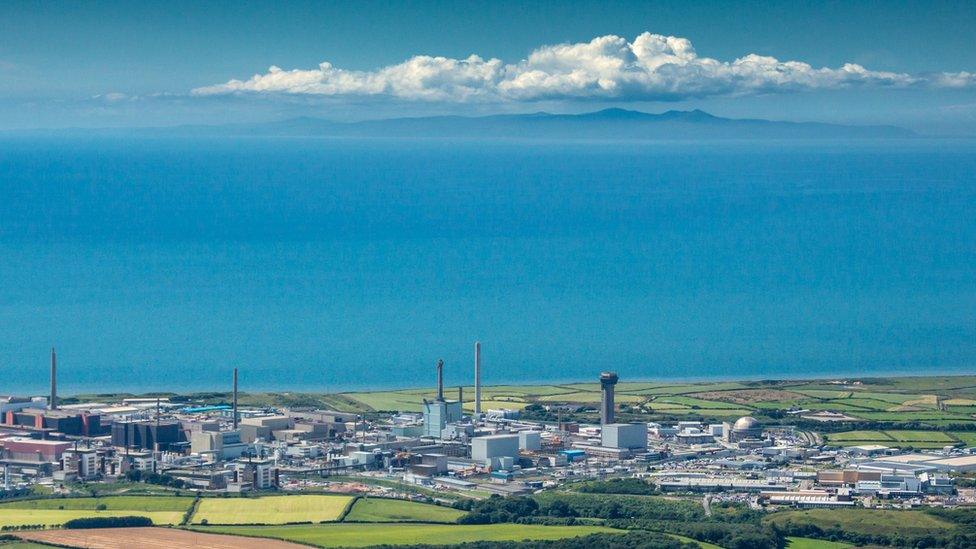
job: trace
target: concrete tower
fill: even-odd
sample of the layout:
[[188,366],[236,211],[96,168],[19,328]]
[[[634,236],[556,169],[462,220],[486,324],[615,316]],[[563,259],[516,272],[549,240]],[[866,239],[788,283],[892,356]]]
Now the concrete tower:
[[233,419],[232,423],[235,431],[238,427],[238,369],[234,367],[233,372]]
[[474,411],[476,416],[481,415],[481,382],[480,378],[481,368],[480,354],[481,352],[480,342],[475,342],[474,369],[474,376],[475,402]]
[[437,365],[437,395],[436,402],[444,402],[443,381],[443,366],[444,364],[442,359],[439,359]]
[[51,352],[50,383],[51,383],[50,390],[50,398],[49,407],[52,411],[57,409],[57,365],[56,352],[54,347],[52,347]]
[[614,372],[602,372],[600,376],[600,381],[602,394],[601,415],[601,424],[604,425],[614,423],[614,387],[618,380],[618,375]]

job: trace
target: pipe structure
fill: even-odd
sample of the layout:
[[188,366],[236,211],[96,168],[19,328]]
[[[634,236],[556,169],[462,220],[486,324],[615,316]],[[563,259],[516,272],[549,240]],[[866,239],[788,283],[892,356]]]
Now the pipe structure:
[[474,372],[475,402],[474,408],[475,414],[478,417],[481,413],[481,349],[480,342],[475,342]]
[[437,402],[444,402],[443,383],[443,360],[439,359],[437,365]]
[[52,346],[51,353],[50,382],[50,398],[49,407],[52,411],[57,409],[57,361],[55,348]]

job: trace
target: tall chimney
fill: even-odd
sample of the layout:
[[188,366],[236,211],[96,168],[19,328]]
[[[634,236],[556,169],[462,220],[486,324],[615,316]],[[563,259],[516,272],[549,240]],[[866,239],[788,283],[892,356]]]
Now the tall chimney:
[[462,408],[463,406],[463,386],[458,385],[458,402],[462,404]]
[[52,410],[57,410],[57,363],[55,347],[52,347],[51,352],[50,382],[51,383],[49,408]]
[[437,364],[437,402],[444,402],[443,385],[443,361],[444,360],[440,359]]
[[613,372],[602,372],[600,376],[600,381],[602,393],[601,412],[601,425],[614,423],[614,387],[618,380],[617,374]]
[[475,355],[474,374],[475,380],[474,379],[475,392],[475,404],[474,409],[476,417],[481,414],[481,388],[480,371],[481,367],[480,356],[481,349],[480,342],[475,342]]
[[238,369],[234,367],[233,372],[233,411],[232,409],[233,417],[233,428],[235,431],[238,427]]
[[160,406],[161,399],[157,395],[156,402],[155,429],[155,433],[153,434],[154,446],[154,450],[157,454],[160,450],[160,445],[159,440],[161,411]]

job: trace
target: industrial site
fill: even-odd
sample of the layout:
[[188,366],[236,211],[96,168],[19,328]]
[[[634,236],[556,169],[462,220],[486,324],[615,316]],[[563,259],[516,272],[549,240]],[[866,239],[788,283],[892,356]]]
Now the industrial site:
[[[918,424],[913,412],[960,414],[959,408],[976,404],[950,395],[936,397],[933,410],[904,405],[917,395],[886,397],[906,413],[911,429],[888,422],[870,428],[851,408],[856,400],[887,399],[863,381],[833,382],[805,392],[828,404],[845,398],[827,391],[847,392],[848,406],[774,405],[761,399],[803,395],[803,389],[739,384],[670,385],[622,382],[615,372],[596,372],[593,383],[553,390],[536,389],[540,399],[519,398],[514,391],[482,386],[481,345],[475,343],[471,387],[445,388],[443,360],[430,371],[435,390],[396,392],[394,401],[416,394],[416,402],[401,409],[379,409],[378,393],[363,397],[357,410],[355,393],[340,395],[337,408],[242,404],[237,368],[229,372],[227,400],[179,395],[142,395],[100,400],[60,397],[57,388],[57,355],[51,350],[50,394],[0,397],[0,463],[3,481],[0,526],[6,532],[70,546],[71,520],[141,516],[149,526],[180,527],[184,535],[227,534],[275,538],[332,547],[409,542],[390,537],[345,539],[336,528],[355,529],[356,515],[374,501],[405,506],[377,524],[434,522],[449,530],[418,538],[434,546],[473,541],[567,540],[585,536],[623,535],[635,527],[618,524],[629,515],[573,508],[590,497],[625,507],[636,498],[685,506],[701,516],[691,522],[729,523],[734,509],[749,514],[758,534],[747,543],[778,546],[817,538],[892,546],[931,535],[925,528],[898,533],[898,525],[917,525],[919,515],[935,522],[944,541],[948,531],[967,544],[972,529],[957,528],[953,521],[976,506],[976,433],[971,422]],[[663,521],[653,529],[668,543],[730,546],[731,533],[707,534],[686,526],[670,530]],[[501,501],[534,502],[518,516],[500,520],[487,511]],[[860,515],[868,525],[880,520],[885,527],[837,527],[836,518]],[[653,407],[683,400],[690,411],[665,414]],[[481,532],[462,533],[474,524],[497,529],[501,538]],[[516,535],[499,523],[534,524]],[[160,509],[146,497],[177,505]],[[78,547],[115,546],[84,542]],[[254,508],[233,507],[238,500]]]

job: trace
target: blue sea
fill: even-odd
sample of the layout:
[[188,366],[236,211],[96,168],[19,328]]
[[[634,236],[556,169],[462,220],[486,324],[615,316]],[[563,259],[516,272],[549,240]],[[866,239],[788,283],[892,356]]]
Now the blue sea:
[[436,360],[444,358],[448,384],[471,383],[474,341],[482,341],[485,382],[493,384],[595,380],[600,370],[615,369],[623,380],[869,376],[976,372],[976,141],[614,143],[397,141],[266,138],[90,138],[8,137],[0,140],[0,394],[46,391],[50,347],[58,347],[61,392],[230,389],[231,369],[238,366],[243,390],[333,391],[433,385]]

